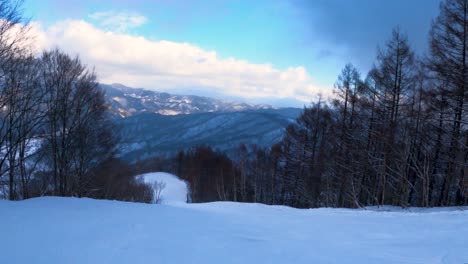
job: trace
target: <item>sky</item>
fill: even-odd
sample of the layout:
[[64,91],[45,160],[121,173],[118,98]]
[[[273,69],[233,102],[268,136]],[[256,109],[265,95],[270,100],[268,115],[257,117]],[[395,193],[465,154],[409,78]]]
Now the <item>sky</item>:
[[256,0],[100,0],[24,0],[24,14],[30,19],[35,40],[35,50],[59,48],[73,55],[79,55],[83,63],[96,70],[99,81],[105,83],[121,83],[128,86],[180,94],[192,94],[257,103],[266,103],[278,106],[300,106],[331,95],[333,86],[339,73],[346,63],[352,63],[359,68],[364,77],[374,62],[378,46],[383,46],[394,28],[398,26],[407,33],[413,48],[422,56],[427,50],[428,31],[431,22],[438,14],[439,0]]

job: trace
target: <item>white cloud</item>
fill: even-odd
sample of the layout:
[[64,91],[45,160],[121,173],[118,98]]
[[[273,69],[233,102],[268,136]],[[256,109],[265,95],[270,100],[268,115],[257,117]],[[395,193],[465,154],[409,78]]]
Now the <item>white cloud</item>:
[[247,61],[233,58],[220,58],[215,51],[208,51],[187,43],[179,43],[161,40],[153,41],[140,36],[136,36],[102,30],[82,20],[65,20],[44,29],[35,23],[34,31],[38,38],[37,44],[43,49],[58,47],[72,54],[79,54],[83,62],[90,66],[95,66],[100,81],[104,83],[121,83],[131,86],[166,91],[188,89],[194,88],[207,94],[213,93],[253,99],[262,97],[280,99],[291,98],[305,102],[315,100],[318,94],[329,95],[329,89],[321,89],[314,85],[311,78],[304,67],[299,66],[281,70],[269,64],[254,64]]
[[148,19],[146,17],[135,13],[131,13],[111,11],[105,11],[103,12],[97,12],[89,15],[90,19],[96,22],[102,27],[108,30],[119,32],[125,32],[130,29],[138,27],[144,25]]

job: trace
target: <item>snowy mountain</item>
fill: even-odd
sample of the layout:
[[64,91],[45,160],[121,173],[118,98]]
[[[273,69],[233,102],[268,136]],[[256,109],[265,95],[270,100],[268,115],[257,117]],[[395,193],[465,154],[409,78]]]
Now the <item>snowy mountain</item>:
[[111,84],[113,85],[100,84],[106,93],[106,99],[111,108],[112,113],[121,117],[127,117],[142,113],[155,113],[163,115],[169,115],[188,114],[214,112],[234,112],[250,110],[269,109],[273,109],[273,107],[268,105],[254,105],[245,103],[226,101],[205,97],[190,95],[175,95],[167,93],[127,87],[121,84]]
[[304,210],[280,206],[270,206],[259,204],[220,202],[200,204],[179,204],[156,205],[113,201],[57,197],[43,197],[19,201],[0,201],[0,226],[4,227],[0,241],[0,263],[7,263],[161,263],[224,263],[228,264],[241,263],[379,263],[466,263],[468,259],[467,241],[468,229],[468,212],[466,207],[406,210],[388,208],[385,212],[369,210],[328,208]]
[[176,154],[177,150],[186,149],[198,145],[208,145],[215,149],[219,149],[233,155],[241,143],[258,145],[262,147],[268,147],[281,140],[284,130],[300,113],[302,109],[290,108],[278,109],[232,112],[201,113],[197,114],[168,116],[150,113],[140,114],[117,120],[121,133],[121,158],[131,162],[161,155],[165,156]]

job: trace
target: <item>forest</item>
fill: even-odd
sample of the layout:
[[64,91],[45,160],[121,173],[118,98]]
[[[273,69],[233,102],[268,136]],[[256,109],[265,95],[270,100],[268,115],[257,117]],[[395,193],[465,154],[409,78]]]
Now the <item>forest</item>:
[[468,205],[468,157],[467,102],[468,0],[448,0],[441,3],[439,16],[434,19],[428,37],[429,55],[420,55],[411,48],[409,38],[400,27],[395,28],[386,42],[378,49],[373,68],[367,74],[363,74],[352,64],[345,65],[334,86],[334,97],[330,100],[320,100],[304,108],[300,117],[286,129],[283,140],[266,151],[253,146],[240,145],[237,157],[232,160],[223,154],[203,146],[180,153],[172,162],[172,171],[190,183],[193,201],[200,202],[223,200],[285,205],[302,208],[317,207],[348,207],[353,208],[375,205],[415,206],[422,207]]
[[[135,181],[125,165],[113,159],[116,149],[117,140],[104,98],[103,92],[98,85],[95,72],[82,63],[78,57],[73,57],[58,49],[34,54],[31,45],[35,37],[28,34],[30,28],[27,22],[22,16],[21,1],[0,1],[0,144],[1,148],[0,163],[0,195],[10,200],[18,200],[45,195],[86,197],[140,201],[149,201],[151,196],[151,187]],[[106,170],[110,162],[118,171]]]
[[283,139],[268,150],[242,144],[233,158],[205,145],[181,152],[172,159],[155,158],[130,165],[116,157],[118,139],[94,71],[79,60],[57,49],[34,54],[29,46],[28,25],[21,15],[20,5],[13,1],[1,1],[0,15],[0,188],[8,199],[17,200],[46,195],[86,197],[151,202],[151,187],[137,181],[132,177],[138,173],[164,169],[174,173],[189,183],[193,202],[232,201],[287,205],[300,208],[321,207],[345,207],[354,208],[375,205],[415,206],[422,207],[468,205],[468,138],[466,104],[468,84],[468,0],[444,0],[440,6],[440,13],[433,21],[428,37],[428,55],[412,49],[403,25],[395,28],[377,51],[374,64],[369,72],[363,73],[350,63],[344,66],[336,81],[331,98],[323,98],[305,107],[299,118],[286,128]]

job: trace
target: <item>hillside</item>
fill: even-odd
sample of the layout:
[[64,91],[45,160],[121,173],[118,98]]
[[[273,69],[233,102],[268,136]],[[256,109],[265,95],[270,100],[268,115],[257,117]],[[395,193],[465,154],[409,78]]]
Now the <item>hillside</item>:
[[198,145],[208,145],[215,149],[220,149],[232,155],[241,143],[254,144],[264,147],[268,147],[282,139],[284,129],[299,115],[301,109],[279,109],[277,110],[262,110],[224,113],[224,112],[169,116],[147,113],[116,120],[121,132],[121,157],[129,161],[135,161],[159,155],[172,155],[181,149],[186,149]]
[[0,226],[4,227],[0,241],[0,263],[113,263],[207,263],[340,263],[466,263],[468,259],[467,241],[468,227],[468,211],[450,208],[385,211],[338,209],[322,209],[300,210],[287,207],[225,202],[201,204],[153,205],[88,199],[45,197],[18,202],[0,201]]

